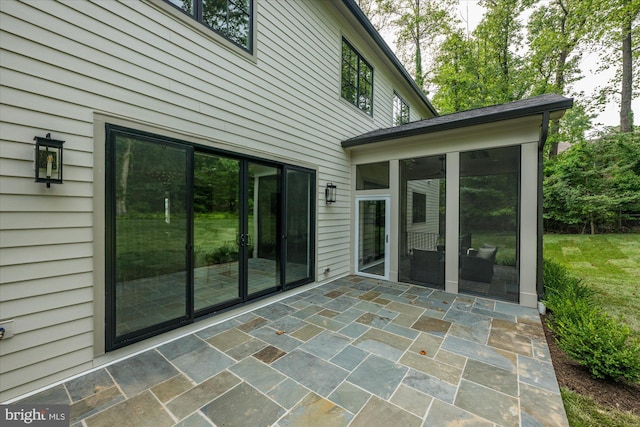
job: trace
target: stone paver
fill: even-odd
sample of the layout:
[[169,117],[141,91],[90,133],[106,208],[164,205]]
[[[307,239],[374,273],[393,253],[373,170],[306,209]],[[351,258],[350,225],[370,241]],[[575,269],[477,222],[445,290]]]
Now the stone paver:
[[423,287],[351,276],[299,291],[276,302],[218,323],[213,317],[200,331],[166,343],[23,399],[20,403],[69,404],[72,423],[89,427],[118,425],[153,426],[245,426],[249,425],[298,426],[435,426],[462,425],[485,426],[568,426],[540,320],[536,310],[483,298],[449,294]]

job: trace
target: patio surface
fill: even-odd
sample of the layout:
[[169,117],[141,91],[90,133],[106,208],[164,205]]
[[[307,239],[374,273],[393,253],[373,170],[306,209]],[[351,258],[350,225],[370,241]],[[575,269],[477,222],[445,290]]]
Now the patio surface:
[[351,276],[307,290],[215,324],[216,318],[207,320],[211,326],[117,362],[24,399],[20,403],[71,404],[71,425],[96,426],[333,426],[568,426],[547,346],[537,310],[471,296],[455,295],[423,287]]

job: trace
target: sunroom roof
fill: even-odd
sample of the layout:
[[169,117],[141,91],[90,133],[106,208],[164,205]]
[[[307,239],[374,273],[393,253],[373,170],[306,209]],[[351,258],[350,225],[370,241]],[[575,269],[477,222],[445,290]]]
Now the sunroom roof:
[[421,120],[394,127],[375,130],[346,140],[342,142],[342,147],[346,149],[368,144],[411,136],[431,133],[465,127],[540,114],[546,112],[550,113],[565,110],[573,106],[573,99],[554,94],[543,94],[535,97],[503,104],[469,110]]

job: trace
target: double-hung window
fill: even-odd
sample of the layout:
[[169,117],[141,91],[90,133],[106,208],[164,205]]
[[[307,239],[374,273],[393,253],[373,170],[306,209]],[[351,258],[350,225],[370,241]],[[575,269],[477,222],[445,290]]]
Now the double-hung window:
[[393,125],[397,126],[405,124],[409,122],[409,112],[410,114],[409,106],[398,94],[394,92],[393,105]]
[[252,40],[253,29],[252,26],[253,4],[254,0],[165,0],[193,18],[240,47],[249,52],[253,51]]
[[341,96],[349,102],[368,114],[372,116],[373,112],[372,106],[373,100],[373,67],[343,38],[342,43]]

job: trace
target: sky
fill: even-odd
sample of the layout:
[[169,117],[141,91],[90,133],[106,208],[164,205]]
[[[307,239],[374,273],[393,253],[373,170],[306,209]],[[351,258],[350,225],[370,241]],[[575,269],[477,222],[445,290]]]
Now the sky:
[[[584,55],[581,64],[581,69],[584,75],[583,79],[573,84],[572,91],[576,93],[584,92],[585,96],[590,96],[594,94],[597,87],[609,81],[613,74],[613,69],[606,73],[596,73],[599,59],[597,53],[591,53],[587,55]],[[458,0],[460,5],[458,11],[458,16],[463,23],[467,23],[469,31],[472,31],[481,19],[484,12],[484,8],[478,5],[479,0]],[[619,126],[619,108],[615,101],[611,101],[605,106],[604,110],[598,113],[596,118],[591,123],[598,129],[602,126]],[[636,98],[632,102],[632,108],[636,118],[640,117],[640,99]],[[391,40],[383,34],[383,36],[389,45],[393,48],[393,44]],[[576,96],[569,94],[568,95],[577,100]],[[636,124],[640,119],[635,119]]]

